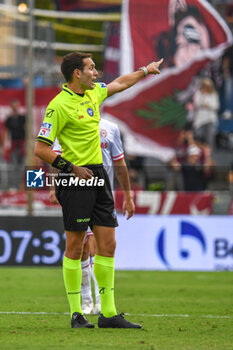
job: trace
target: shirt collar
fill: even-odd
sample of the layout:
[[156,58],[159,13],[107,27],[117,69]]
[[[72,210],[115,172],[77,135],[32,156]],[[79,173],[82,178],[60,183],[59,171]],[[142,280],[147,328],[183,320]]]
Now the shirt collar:
[[75,96],[74,92],[67,87],[67,84],[63,84],[62,86],[63,90],[73,96],[74,94]]

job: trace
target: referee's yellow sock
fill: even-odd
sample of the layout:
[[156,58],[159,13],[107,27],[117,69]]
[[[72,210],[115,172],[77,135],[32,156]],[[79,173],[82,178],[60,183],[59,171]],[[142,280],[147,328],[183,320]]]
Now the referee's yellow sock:
[[95,255],[94,267],[94,271],[96,279],[98,283],[101,302],[101,313],[106,317],[114,317],[117,313],[115,306],[114,295],[114,257],[107,257]]
[[81,261],[80,259],[76,260],[74,260],[70,259],[65,256],[64,255],[63,266],[63,274],[64,282],[68,299],[70,307],[71,314],[71,318],[74,312],[78,312],[82,314],[81,303],[81,284],[82,278]]

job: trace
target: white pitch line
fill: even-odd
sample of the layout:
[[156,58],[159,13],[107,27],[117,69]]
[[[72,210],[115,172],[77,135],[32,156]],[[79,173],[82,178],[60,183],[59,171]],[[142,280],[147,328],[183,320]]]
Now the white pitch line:
[[[197,315],[179,314],[181,315],[175,314],[135,314],[125,313],[126,316],[131,316],[150,317],[165,317],[163,318],[170,317],[174,317],[187,318],[191,317],[210,318],[216,318],[229,319],[233,318],[233,316],[229,316],[211,315],[203,315],[195,316]],[[70,313],[49,312],[27,312],[9,311],[0,311],[0,314],[10,314],[29,315],[69,315]]]
[[49,312],[25,312],[9,311],[0,311],[0,314],[12,314],[29,315],[67,315],[71,313],[65,313]]
[[194,315],[186,315],[166,314],[154,314],[150,315],[146,314],[133,314],[125,313],[125,315],[131,316],[135,316],[152,317],[177,317],[186,318],[193,317],[210,318],[225,318],[229,319],[233,317],[233,316],[228,316],[210,315],[202,315],[198,316]]

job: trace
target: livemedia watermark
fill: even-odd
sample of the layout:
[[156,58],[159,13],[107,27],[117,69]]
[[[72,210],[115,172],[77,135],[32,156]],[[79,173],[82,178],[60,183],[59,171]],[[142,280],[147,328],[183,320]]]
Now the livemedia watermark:
[[26,168],[26,176],[25,189],[28,190],[37,189],[46,190],[50,190],[55,187],[59,187],[60,186],[70,188],[78,188],[80,189],[98,187],[104,187],[105,183],[105,180],[96,176],[94,176],[89,179],[84,179],[74,176],[74,174],[60,173],[56,173],[46,172],[46,170],[41,167],[37,169]]

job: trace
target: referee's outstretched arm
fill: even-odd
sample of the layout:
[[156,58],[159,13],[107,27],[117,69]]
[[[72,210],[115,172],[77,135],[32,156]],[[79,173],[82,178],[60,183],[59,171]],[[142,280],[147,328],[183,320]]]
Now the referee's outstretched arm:
[[127,89],[135,84],[140,80],[149,74],[160,74],[159,66],[163,63],[163,58],[159,60],[160,61],[149,63],[146,67],[142,67],[138,70],[132,73],[118,77],[109,84],[107,86],[108,90],[108,94],[107,96],[109,97],[118,92],[125,91],[123,90]]

